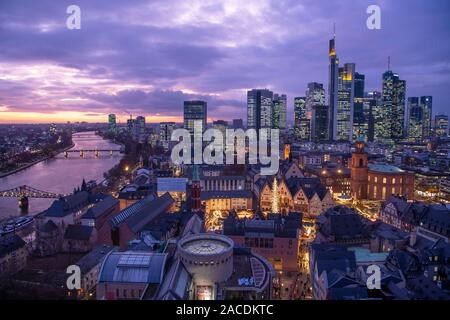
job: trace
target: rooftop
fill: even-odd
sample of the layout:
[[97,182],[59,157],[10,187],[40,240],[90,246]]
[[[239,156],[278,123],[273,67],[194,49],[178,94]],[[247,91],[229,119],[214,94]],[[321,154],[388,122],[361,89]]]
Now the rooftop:
[[105,258],[100,271],[99,282],[111,282],[134,283],[146,283],[148,284],[161,283],[164,273],[165,264],[167,259],[167,254],[141,251],[137,252],[131,251],[125,252],[112,252]]
[[90,252],[77,261],[76,266],[77,264],[80,268],[83,275],[84,274],[88,272],[94,267],[99,264],[102,263],[105,256],[109,254],[109,252],[110,252],[116,248],[112,246],[110,246],[102,245],[95,248]]
[[68,225],[64,235],[64,239],[88,241],[90,238],[94,229],[94,227],[82,225]]
[[102,200],[95,204],[94,206],[87,210],[87,212],[81,217],[84,219],[93,219],[97,218],[107,211],[109,209],[119,204],[118,200],[111,196],[107,196]]
[[13,236],[0,240],[0,258],[4,256],[21,248],[26,245],[25,241],[19,236],[17,235],[13,235]]
[[352,247],[348,248],[349,251],[353,251],[355,253],[356,263],[360,263],[379,262],[384,262],[389,254],[386,252],[381,252],[373,253],[368,249],[361,247]]
[[221,235],[211,234],[199,234],[193,236],[187,237],[179,242],[179,248],[190,253],[200,255],[215,255],[220,254],[227,251],[232,248],[234,244],[232,240],[227,237]]
[[372,171],[380,172],[385,173],[401,173],[405,172],[405,171],[395,166],[384,164],[369,164],[369,170]]

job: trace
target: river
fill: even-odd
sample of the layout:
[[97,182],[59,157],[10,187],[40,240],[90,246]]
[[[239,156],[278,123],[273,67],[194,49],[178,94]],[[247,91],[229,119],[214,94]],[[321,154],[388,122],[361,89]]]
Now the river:
[[[93,152],[85,154],[82,159],[78,153],[69,153],[67,159],[62,152],[53,158],[38,163],[26,169],[0,179],[0,190],[5,190],[25,185],[44,191],[60,194],[64,194],[71,193],[75,187],[80,186],[83,178],[87,181],[92,180],[96,180],[99,184],[103,179],[103,173],[107,171],[119,162],[122,156],[119,152],[114,152],[111,156],[108,152],[100,153],[97,158]],[[71,150],[88,149],[96,149],[119,150],[120,146],[95,135],[95,132],[82,132],[73,135],[74,146]],[[17,216],[21,214],[18,204],[18,199],[14,198],[4,198],[0,197],[0,220],[13,216]],[[29,205],[28,214],[33,215],[47,209],[54,199],[39,199],[29,198]]]

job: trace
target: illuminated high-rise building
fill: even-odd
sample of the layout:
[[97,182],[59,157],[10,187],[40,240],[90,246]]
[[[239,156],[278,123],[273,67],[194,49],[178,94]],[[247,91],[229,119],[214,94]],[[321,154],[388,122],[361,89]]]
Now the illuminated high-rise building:
[[273,92],[269,90],[265,89],[254,89],[247,92],[247,127],[252,128],[258,130],[262,128],[272,128],[272,114],[273,96]]
[[294,97],[294,131],[297,139],[304,141],[309,141],[311,133],[311,118],[308,118],[307,114],[306,105],[306,97]]
[[329,73],[328,92],[328,96],[329,112],[328,119],[329,123],[328,127],[329,140],[337,140],[337,116],[338,94],[338,82],[339,64],[339,60],[336,53],[336,41],[335,36],[329,42]]
[[355,72],[354,79],[354,101],[353,124],[353,131],[352,129],[353,136],[352,138],[354,141],[358,139],[362,139],[365,141],[369,140],[369,119],[371,111],[371,105],[365,101],[364,91],[365,83],[365,75]]
[[419,104],[419,97],[409,97],[407,101],[407,123],[406,128],[407,126],[407,136],[409,140],[414,141],[418,141],[423,139],[423,123],[424,119],[423,108]]
[[354,86],[355,68],[355,64],[351,63],[347,63],[342,67],[338,69],[338,101],[335,121],[336,123],[336,130],[334,140],[349,141],[352,139],[353,120],[354,104]]
[[431,130],[432,118],[432,100],[433,100],[431,96],[422,96],[420,99],[420,105],[423,111],[423,125],[422,130],[424,139],[429,138],[430,138],[432,134]]
[[287,96],[284,94],[278,95],[280,94],[274,94],[273,98],[272,113],[272,128],[277,129],[282,129],[280,130],[286,129],[286,124],[287,102]]
[[434,125],[435,135],[438,137],[447,137],[449,134],[449,119],[448,115],[447,115],[440,114],[435,116],[435,121]]
[[111,132],[116,132],[116,115],[114,114],[109,114],[108,117],[108,130]]
[[322,83],[313,82],[308,84],[306,92],[306,96],[305,117],[308,121],[304,121],[303,128],[309,123],[310,133],[310,139],[317,141],[327,140],[330,138],[327,136],[329,128],[327,123],[324,129],[324,121],[329,121],[329,116],[327,113],[326,117],[323,113],[326,109],[328,113],[328,107],[325,104],[325,91]]
[[405,111],[405,103],[406,81],[400,79],[399,75],[389,70],[382,75],[382,97],[383,95],[382,117],[383,135],[382,140],[387,142],[398,141],[404,137],[404,129],[405,119],[404,115]]
[[201,140],[203,133],[207,127],[207,102],[203,101],[184,101],[184,128],[190,132],[193,137],[194,133],[195,132],[199,135],[194,137]]
[[172,134],[176,126],[175,122],[161,122],[160,124],[159,139],[161,144],[165,150],[168,150],[170,145],[171,137]]
[[306,108],[307,118],[311,117],[312,106],[317,105],[325,105],[325,91],[323,85],[324,84],[313,82],[312,83],[308,83],[306,93]]
[[[372,110],[371,117],[372,115],[373,136],[373,140],[368,141],[374,141],[381,142],[386,133],[384,132],[385,128],[383,116],[384,116],[383,112],[383,108],[382,93],[378,91],[374,91],[366,93],[365,98],[366,103],[372,106]],[[369,131],[370,133],[370,128]]]
[[367,141],[371,142],[375,141],[376,131],[376,117],[378,110],[381,110],[382,103],[381,102],[381,93],[377,91],[371,92],[365,92],[363,100],[363,112],[365,119],[367,122]]

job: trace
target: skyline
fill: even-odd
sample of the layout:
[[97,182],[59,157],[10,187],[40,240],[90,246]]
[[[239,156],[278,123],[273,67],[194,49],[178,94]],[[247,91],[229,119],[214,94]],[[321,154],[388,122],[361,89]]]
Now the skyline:
[[27,123],[80,121],[105,122],[107,114],[115,112],[123,123],[130,111],[134,115],[145,115],[147,122],[173,121],[182,123],[183,101],[198,99],[208,101],[208,120],[246,118],[246,92],[254,88],[265,88],[288,95],[288,123],[293,122],[293,98],[304,95],[308,82],[321,82],[327,89],[328,65],[328,41],[333,35],[333,21],[336,21],[336,47],[340,63],[355,63],[357,72],[366,75],[366,91],[381,90],[381,76],[387,69],[387,56],[391,57],[391,69],[407,81],[407,97],[433,95],[433,114],[448,113],[450,66],[448,35],[450,4],[446,1],[398,1],[394,2],[376,1],[381,8],[382,30],[367,30],[365,23],[367,18],[366,9],[371,1],[336,1],[330,4],[324,1],[251,1],[244,5],[236,1],[216,2],[171,0],[162,2],[135,1],[132,7],[120,2],[100,1],[93,3],[77,1],[82,13],[82,30],[68,30],[65,26],[67,1],[30,3],[26,1],[12,1],[0,3],[0,123]]

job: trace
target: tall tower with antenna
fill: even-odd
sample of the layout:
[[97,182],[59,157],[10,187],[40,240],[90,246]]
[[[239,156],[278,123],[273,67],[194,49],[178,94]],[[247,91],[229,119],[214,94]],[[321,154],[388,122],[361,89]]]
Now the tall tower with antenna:
[[329,140],[336,140],[337,124],[337,116],[338,94],[338,84],[339,62],[336,51],[336,27],[334,22],[333,27],[333,38],[329,42],[329,74],[328,91],[329,99],[328,103],[329,107],[328,118],[328,136]]

